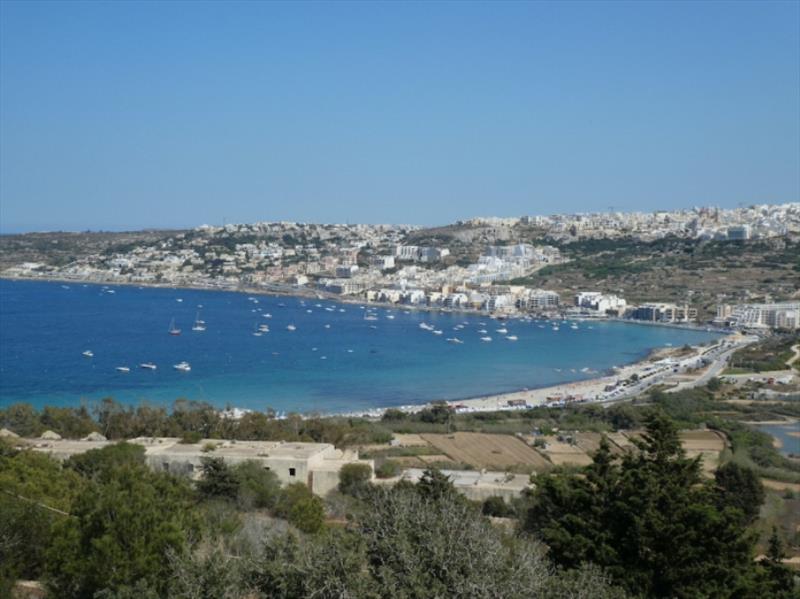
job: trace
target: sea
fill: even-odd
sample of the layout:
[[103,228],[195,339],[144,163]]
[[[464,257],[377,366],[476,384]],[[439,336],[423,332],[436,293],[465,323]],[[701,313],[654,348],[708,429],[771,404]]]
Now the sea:
[[[126,404],[146,403],[169,406],[178,398],[208,402],[214,406],[302,413],[348,413],[441,400],[454,400],[553,385],[596,377],[614,367],[641,360],[653,348],[705,342],[717,338],[714,332],[614,322],[559,322],[555,331],[552,321],[495,320],[483,315],[417,311],[297,297],[258,295],[223,291],[10,280],[0,280],[0,408],[22,401],[36,406],[76,406],[109,397]],[[205,331],[192,331],[195,320],[205,321]],[[186,361],[192,369],[187,372],[173,366]],[[420,327],[421,323],[442,332],[438,335]],[[270,331],[257,335],[259,325],[267,325]],[[157,369],[140,368],[141,363],[153,363]],[[168,334],[170,326],[181,330],[179,335]]]

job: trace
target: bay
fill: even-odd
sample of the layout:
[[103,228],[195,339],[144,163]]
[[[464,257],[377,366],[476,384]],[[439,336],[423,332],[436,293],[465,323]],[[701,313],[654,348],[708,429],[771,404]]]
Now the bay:
[[[595,377],[609,368],[640,360],[653,348],[705,342],[718,337],[712,332],[614,322],[579,322],[577,330],[563,324],[555,332],[547,321],[497,321],[481,315],[425,312],[320,300],[201,290],[10,280],[0,280],[0,408],[16,402],[27,402],[39,408],[45,405],[75,405],[109,396],[128,404],[144,401],[170,406],[177,397],[205,401],[218,407],[233,406],[248,409],[332,413],[427,402],[438,399],[451,400],[552,385]],[[197,312],[208,325],[204,332],[191,331]],[[172,367],[183,360],[191,364],[191,372],[179,372]],[[183,333],[175,337],[167,333],[172,318]],[[422,322],[442,331],[441,336],[419,328]],[[253,334],[260,323],[271,329],[259,337]],[[156,371],[138,368],[145,361],[158,365]],[[81,355],[86,349],[95,353],[91,359]],[[119,366],[130,367],[128,374],[116,371]],[[364,319],[370,309],[378,320]],[[481,342],[481,336],[492,336],[492,342]],[[517,335],[518,341],[506,340],[505,335]],[[495,332],[505,326],[509,333]],[[456,337],[464,343],[447,342]]]

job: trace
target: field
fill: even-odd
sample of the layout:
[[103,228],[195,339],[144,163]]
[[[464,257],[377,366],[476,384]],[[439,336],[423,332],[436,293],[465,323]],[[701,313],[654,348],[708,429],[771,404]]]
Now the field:
[[454,461],[469,464],[476,468],[497,469],[502,470],[514,466],[528,466],[537,471],[547,470],[551,466],[537,451],[515,436],[464,432],[458,432],[451,435],[439,434],[425,434],[420,436],[442,453],[447,455]]

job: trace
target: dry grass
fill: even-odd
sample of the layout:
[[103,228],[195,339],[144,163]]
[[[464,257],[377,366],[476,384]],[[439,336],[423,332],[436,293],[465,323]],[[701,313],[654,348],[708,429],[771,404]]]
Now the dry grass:
[[545,471],[551,466],[540,454],[515,436],[478,433],[459,432],[451,435],[439,434],[425,434],[420,436],[454,461],[472,465],[476,468],[501,469],[519,465],[531,466],[538,471]]

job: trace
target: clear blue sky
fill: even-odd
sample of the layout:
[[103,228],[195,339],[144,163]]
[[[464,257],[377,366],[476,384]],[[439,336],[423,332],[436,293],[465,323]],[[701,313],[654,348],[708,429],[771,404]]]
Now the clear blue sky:
[[125,229],[284,219],[323,222],[394,222],[432,224],[478,215],[511,215],[604,210],[611,205],[627,210],[795,201],[800,197],[800,6],[797,2],[553,3],[233,3],[12,2],[0,1],[0,232],[52,229]]

